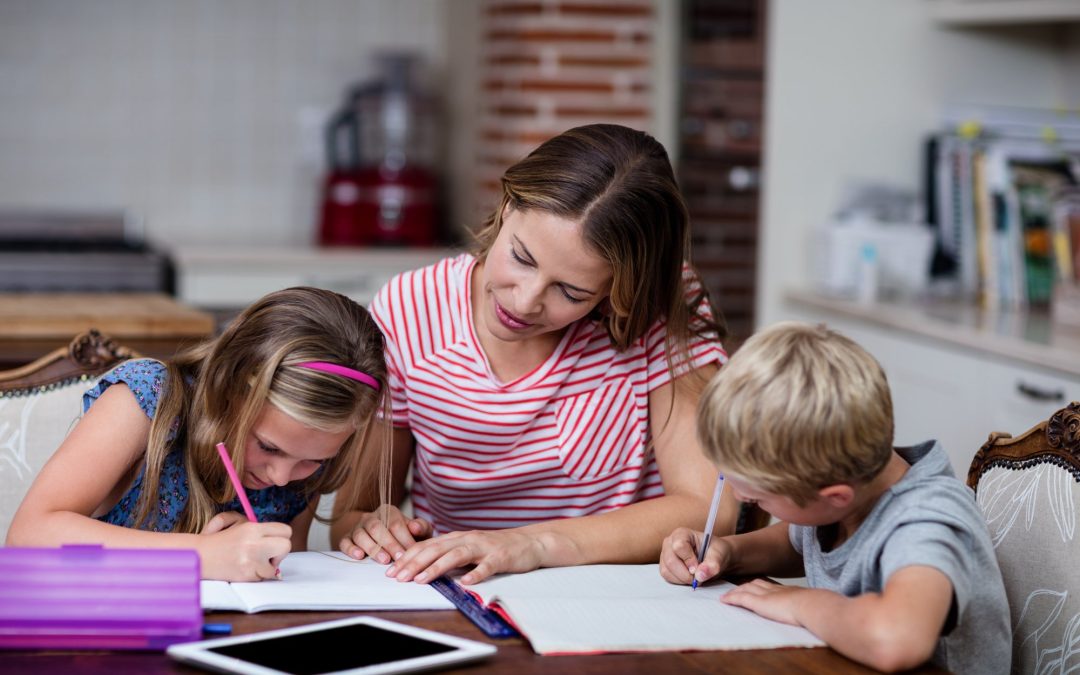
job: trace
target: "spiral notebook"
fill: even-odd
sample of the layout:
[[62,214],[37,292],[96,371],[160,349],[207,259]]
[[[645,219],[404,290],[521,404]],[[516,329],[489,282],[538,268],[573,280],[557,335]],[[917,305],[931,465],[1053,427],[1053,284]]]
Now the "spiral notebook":
[[339,552],[297,552],[287,556],[280,565],[282,579],[256,582],[201,581],[201,602],[204,610],[239,611],[249,613],[276,610],[342,611],[347,610],[421,610],[454,609],[454,605],[433,588],[415,583],[402,583],[385,576],[386,566],[368,559],[355,560]]

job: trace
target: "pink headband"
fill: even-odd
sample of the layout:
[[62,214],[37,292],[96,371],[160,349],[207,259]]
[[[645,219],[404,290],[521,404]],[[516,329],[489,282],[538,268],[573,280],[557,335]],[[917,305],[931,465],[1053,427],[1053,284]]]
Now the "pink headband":
[[334,374],[358,381],[370,387],[376,391],[379,391],[380,385],[376,379],[369,375],[360,371],[337,364],[325,362],[316,362],[307,362],[296,364],[300,367],[321,371]]

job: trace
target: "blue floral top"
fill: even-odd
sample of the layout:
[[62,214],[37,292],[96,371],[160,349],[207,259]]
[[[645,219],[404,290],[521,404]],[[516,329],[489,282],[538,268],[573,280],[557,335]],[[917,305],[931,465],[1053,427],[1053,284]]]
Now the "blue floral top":
[[[162,363],[149,359],[138,359],[125,362],[104,375],[98,383],[83,396],[84,414],[108,387],[119,382],[126,384],[134,395],[140,407],[150,419],[154,417],[163,385],[167,377],[167,369]],[[174,530],[188,500],[189,486],[181,448],[176,448],[168,454],[161,472],[157,510],[150,518],[145,527],[153,531],[169,532]],[[288,486],[283,487],[274,486],[261,490],[245,490],[259,522],[278,522],[289,523],[307,507],[307,501],[301,493]],[[110,511],[97,519],[104,522],[127,527],[134,527],[145,471],[145,466],[130,488]],[[238,499],[234,498],[231,502],[219,506],[219,511],[244,511]],[[175,428],[170,434],[170,440],[176,436]]]

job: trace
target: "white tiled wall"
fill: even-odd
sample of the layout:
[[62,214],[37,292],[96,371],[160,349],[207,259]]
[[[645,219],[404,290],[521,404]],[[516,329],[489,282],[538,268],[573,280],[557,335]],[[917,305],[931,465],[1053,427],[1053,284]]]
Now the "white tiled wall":
[[426,57],[437,82],[445,75],[447,47],[444,20],[450,3],[436,0],[0,0],[0,207],[128,208],[145,217],[148,234],[165,244],[299,244],[311,241],[315,232],[317,186],[322,169],[322,127],[326,115],[338,105],[348,84],[373,76],[372,52],[388,48],[412,48]]

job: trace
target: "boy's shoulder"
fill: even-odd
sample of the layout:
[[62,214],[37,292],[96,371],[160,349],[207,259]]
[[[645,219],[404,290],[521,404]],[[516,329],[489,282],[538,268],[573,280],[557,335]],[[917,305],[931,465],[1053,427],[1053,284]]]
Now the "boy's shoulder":
[[903,477],[880,496],[878,504],[864,523],[864,527],[895,527],[904,523],[931,521],[949,523],[955,526],[985,528],[982,515],[975,501],[973,492],[955,475],[945,451],[937,441],[928,441],[915,446],[895,448],[896,452],[910,465]]
[[950,502],[956,500],[971,507],[977,514],[977,507],[972,490],[955,475],[948,457],[940,443],[936,441],[929,441],[915,446],[895,448],[896,452],[909,464],[909,469],[901,479],[887,491],[893,498],[905,503],[918,504],[929,498],[940,498]]

